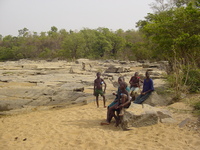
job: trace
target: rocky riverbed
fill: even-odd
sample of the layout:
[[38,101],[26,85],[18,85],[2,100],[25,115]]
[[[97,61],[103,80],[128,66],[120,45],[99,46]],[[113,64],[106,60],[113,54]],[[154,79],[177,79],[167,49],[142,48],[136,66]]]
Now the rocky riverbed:
[[146,70],[151,71],[151,76],[154,80],[154,85],[156,88],[164,86],[163,74],[165,73],[166,62],[154,63],[144,62],[135,62],[112,60],[98,61],[94,61],[86,59],[78,59],[77,61],[71,62],[57,60],[49,61],[42,60],[38,61],[26,60],[14,61],[0,62],[0,111],[9,110],[30,110],[42,106],[50,106],[55,107],[64,106],[72,104],[86,104],[89,102],[94,101],[93,90],[93,83],[97,72],[101,72],[104,79],[107,83],[106,98],[108,101],[113,99],[112,92],[116,91],[117,85],[117,80],[119,76],[124,76],[127,83],[137,70],[142,78],[143,78]]

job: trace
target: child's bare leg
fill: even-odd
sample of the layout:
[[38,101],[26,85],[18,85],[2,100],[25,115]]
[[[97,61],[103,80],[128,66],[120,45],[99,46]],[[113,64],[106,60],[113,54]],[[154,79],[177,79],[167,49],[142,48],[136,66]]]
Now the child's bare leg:
[[96,100],[97,108],[99,108],[98,96],[96,96]]
[[[127,95],[123,95],[121,100],[122,102],[123,105],[127,99]],[[120,111],[120,112],[119,116],[123,116],[124,114],[124,107],[122,107]]]
[[115,126],[117,127],[119,124],[119,115],[118,111],[116,111],[117,115],[114,114],[115,122],[116,120]]
[[119,116],[123,116],[124,114],[124,107],[122,107],[120,111],[120,112]]
[[131,101],[134,101],[136,96],[134,94],[131,99]]
[[116,126],[115,124],[116,128],[120,123],[120,119],[119,114],[120,110],[118,109],[117,111],[116,109],[117,115],[114,116],[116,121]]
[[103,100],[104,108],[106,108],[106,102],[104,94],[103,96]]
[[111,121],[115,114],[114,115],[114,111],[116,106],[115,105],[110,107],[107,109],[107,117],[105,122],[101,122],[101,125],[109,125]]
[[120,123],[120,117],[118,117],[116,121],[116,122],[115,126],[118,127]]
[[133,97],[134,96],[134,92],[132,91],[131,90],[130,96]]
[[116,121],[117,123],[118,117],[118,113],[116,116],[115,112],[113,117],[114,117]]

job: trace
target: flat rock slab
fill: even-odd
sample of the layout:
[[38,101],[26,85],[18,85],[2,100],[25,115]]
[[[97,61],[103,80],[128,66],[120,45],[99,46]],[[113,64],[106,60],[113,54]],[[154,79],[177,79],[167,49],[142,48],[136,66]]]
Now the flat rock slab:
[[179,123],[179,127],[182,128],[192,119],[186,118],[186,119]]

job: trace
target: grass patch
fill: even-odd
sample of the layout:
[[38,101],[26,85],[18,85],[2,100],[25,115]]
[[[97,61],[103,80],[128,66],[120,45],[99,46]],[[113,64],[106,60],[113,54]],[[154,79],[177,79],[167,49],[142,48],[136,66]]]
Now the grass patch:
[[196,115],[200,115],[200,94],[193,94],[195,95],[191,94],[193,95],[187,95],[189,96],[185,99],[183,99],[184,102],[188,104],[192,107],[194,108],[193,113]]
[[6,75],[13,75],[15,73],[13,72],[4,72],[1,74]]
[[195,114],[200,116],[200,101],[196,102],[193,104],[194,110],[194,112]]

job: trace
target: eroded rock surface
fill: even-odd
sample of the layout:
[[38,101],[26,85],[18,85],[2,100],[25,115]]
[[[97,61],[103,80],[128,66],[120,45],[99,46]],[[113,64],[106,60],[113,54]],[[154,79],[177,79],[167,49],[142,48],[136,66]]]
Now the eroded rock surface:
[[[76,104],[85,104],[89,102],[94,100],[93,91],[93,84],[96,77],[96,72],[101,72],[104,79],[107,84],[106,97],[110,98],[114,90],[115,92],[118,85],[117,80],[119,76],[124,76],[127,83],[129,82],[130,78],[134,75],[135,71],[139,72],[140,76],[143,76],[148,68],[143,68],[142,63],[138,62],[120,61],[114,60],[96,61],[85,59],[79,59],[74,62],[60,61],[62,60],[47,61],[43,60],[37,61],[26,60],[14,61],[0,62],[0,111],[10,110],[15,109],[20,109],[32,107],[43,106],[48,106]],[[155,78],[154,83],[155,87],[161,86],[160,81],[164,81],[162,75],[165,71],[159,69],[157,64],[153,64],[154,68],[149,68],[151,69],[152,77]],[[151,67],[151,65],[145,65],[145,67]],[[110,69],[111,65],[113,69]]]

